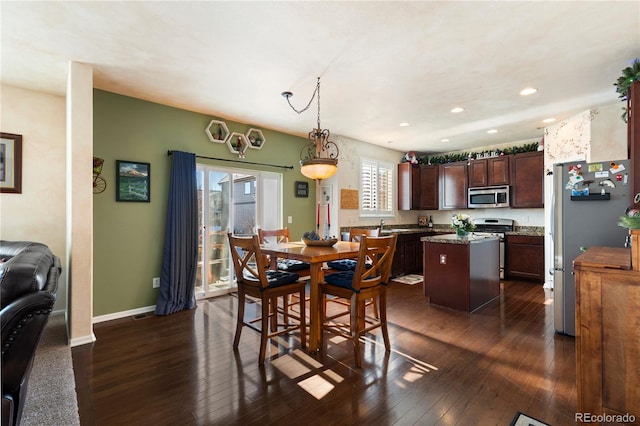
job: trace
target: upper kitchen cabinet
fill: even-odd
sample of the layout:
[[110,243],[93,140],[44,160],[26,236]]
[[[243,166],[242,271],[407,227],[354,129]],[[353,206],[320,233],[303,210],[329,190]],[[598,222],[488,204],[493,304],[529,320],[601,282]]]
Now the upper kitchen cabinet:
[[416,210],[419,204],[420,190],[420,167],[407,162],[398,164],[397,178],[398,182],[398,210]]
[[439,207],[439,184],[438,182],[439,170],[438,166],[432,165],[420,165],[420,202],[419,206],[420,210],[437,210]]
[[440,209],[462,209],[467,208],[468,177],[467,176],[467,161],[461,161],[463,162],[449,163],[439,165]]
[[398,164],[398,210],[438,210],[438,166],[420,165],[420,166],[409,163]]
[[482,187],[502,185],[509,185],[510,175],[510,161],[508,156],[501,156],[503,157],[498,157],[472,160],[468,167],[468,171],[469,187]]
[[522,153],[511,156],[511,197],[510,202],[512,208],[542,208],[544,205],[544,195],[543,178],[544,160],[542,151]]

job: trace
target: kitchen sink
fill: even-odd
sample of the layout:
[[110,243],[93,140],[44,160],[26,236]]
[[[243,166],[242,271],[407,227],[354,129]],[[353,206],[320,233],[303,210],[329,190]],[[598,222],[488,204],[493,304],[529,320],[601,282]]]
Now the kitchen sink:
[[397,233],[414,231],[414,229],[410,228],[392,228],[390,229],[383,229],[382,233]]

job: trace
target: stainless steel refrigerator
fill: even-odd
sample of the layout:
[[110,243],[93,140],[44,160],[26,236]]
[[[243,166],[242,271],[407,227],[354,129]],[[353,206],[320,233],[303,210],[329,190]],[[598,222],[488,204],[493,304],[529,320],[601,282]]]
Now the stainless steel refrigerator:
[[631,203],[630,189],[631,179],[631,172],[628,159],[593,163],[573,162],[555,165],[553,172],[554,185],[553,216],[551,233],[553,237],[554,251],[554,323],[556,332],[575,336],[575,278],[573,271],[572,262],[583,250],[593,246],[624,247],[628,233],[627,229],[617,226],[618,218],[623,215]]

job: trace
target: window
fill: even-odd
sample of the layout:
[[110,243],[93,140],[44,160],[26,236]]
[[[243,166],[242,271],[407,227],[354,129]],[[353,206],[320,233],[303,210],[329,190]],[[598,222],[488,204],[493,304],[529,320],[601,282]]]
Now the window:
[[360,216],[393,216],[394,178],[393,174],[394,168],[393,164],[363,159],[361,162],[360,195]]

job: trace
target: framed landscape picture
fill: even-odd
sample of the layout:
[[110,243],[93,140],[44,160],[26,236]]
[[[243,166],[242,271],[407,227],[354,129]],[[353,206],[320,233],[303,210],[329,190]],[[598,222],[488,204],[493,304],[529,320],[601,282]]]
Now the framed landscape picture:
[[21,193],[22,173],[22,135],[6,133],[0,133],[0,193]]
[[133,202],[150,202],[150,163],[116,160],[116,201]]

